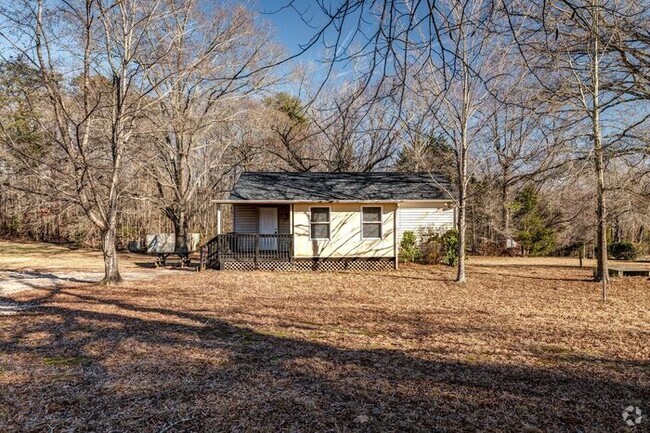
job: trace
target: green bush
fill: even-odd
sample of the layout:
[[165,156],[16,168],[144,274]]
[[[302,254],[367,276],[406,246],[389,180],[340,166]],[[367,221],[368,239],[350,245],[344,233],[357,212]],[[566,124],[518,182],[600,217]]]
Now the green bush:
[[399,261],[402,263],[407,263],[416,262],[421,260],[421,255],[420,250],[417,244],[417,238],[415,233],[411,231],[405,231],[402,236],[399,253]]
[[446,232],[441,236],[442,250],[442,262],[450,266],[455,266],[458,262],[459,251],[458,250],[459,241],[458,236],[458,231],[454,229]]
[[627,242],[613,242],[608,245],[608,252],[609,256],[615,259],[620,260],[634,260],[638,257],[638,252],[636,247],[633,243]]
[[458,259],[458,232],[455,230],[450,230],[442,234],[436,230],[429,228],[421,231],[420,236],[421,242],[417,245],[417,238],[413,232],[404,232],[409,233],[407,241],[407,249],[404,248],[404,236],[402,242],[402,248],[400,251],[400,260],[404,261],[403,257],[412,257],[412,261],[419,262],[425,264],[436,264],[443,263],[452,266],[456,264]]
[[81,229],[76,229],[71,235],[71,240],[75,248],[79,248],[85,245],[90,239],[92,234],[85,230]]

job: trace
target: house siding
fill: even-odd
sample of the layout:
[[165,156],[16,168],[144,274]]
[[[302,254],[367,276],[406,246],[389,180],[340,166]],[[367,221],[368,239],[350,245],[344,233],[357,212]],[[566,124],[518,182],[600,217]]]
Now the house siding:
[[455,224],[455,214],[453,206],[450,208],[443,203],[437,202],[424,202],[408,203],[401,203],[398,212],[398,238],[400,242],[404,231],[412,231],[417,234],[423,230],[430,228],[441,231],[453,229]]
[[244,234],[253,234],[257,233],[258,223],[258,215],[257,206],[253,205],[234,205],[234,232]]
[[[396,206],[394,203],[378,203],[374,204],[364,203],[295,203],[294,208],[294,257],[299,258],[310,258],[314,257],[323,258],[367,258],[394,257],[394,218]],[[361,206],[382,206],[382,239],[362,239],[361,232]],[[310,238],[310,207],[324,207],[330,207],[330,240],[314,240]]]
[[276,207],[278,210],[278,233],[283,234],[287,234],[291,233],[290,220],[290,205],[268,205],[264,206],[256,205],[234,205],[234,232],[242,234],[253,234],[258,233],[258,207]]
[[[403,202],[398,206],[394,203],[294,203],[293,208],[294,257],[298,259],[317,258],[395,258],[395,215],[397,215],[397,246],[405,230],[417,233],[426,228],[433,228],[441,231],[452,229],[455,224],[455,209],[442,202]],[[233,207],[234,217],[234,232],[242,234],[253,234],[258,232],[258,207],[276,207],[278,211],[278,233],[283,234],[291,233],[291,205],[258,205],[238,204]],[[362,239],[361,210],[363,206],[382,206],[382,239]],[[330,240],[310,239],[310,207],[330,207]]]
[[290,214],[291,210],[289,205],[285,205],[281,206],[278,206],[278,234],[291,234],[291,219]]

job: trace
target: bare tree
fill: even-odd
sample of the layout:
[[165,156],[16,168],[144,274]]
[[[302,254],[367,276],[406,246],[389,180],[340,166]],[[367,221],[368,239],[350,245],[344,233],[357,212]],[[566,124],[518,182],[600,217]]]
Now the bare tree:
[[515,62],[511,62],[507,75],[501,78],[492,98],[486,105],[491,113],[486,132],[486,141],[490,144],[492,157],[485,158],[486,174],[491,175],[494,168],[498,170],[494,177],[500,192],[501,218],[500,235],[506,249],[509,245],[508,240],[512,238],[511,217],[512,190],[530,180],[542,182],[555,174],[564,164],[568,155],[565,151],[567,141],[565,124],[572,120],[555,117],[555,106],[544,98],[543,92],[530,80],[530,76],[524,68],[517,67]]
[[[29,94],[23,95],[44,138],[43,149],[36,153],[5,136],[13,158],[29,175],[23,183],[12,186],[37,194],[59,199],[78,206],[101,234],[105,271],[103,283],[112,284],[121,282],[116,251],[116,223],[122,195],[129,186],[129,177],[135,168],[128,165],[135,142],[133,138],[137,121],[150,103],[151,86],[142,84],[143,73],[149,66],[139,61],[145,35],[157,15],[158,1],[130,0],[119,1],[95,0],[68,2],[38,0],[3,3],[3,18],[7,25],[1,35],[17,55],[38,72],[39,85],[44,90],[45,98],[41,99]],[[48,114],[40,116],[44,104]]]
[[366,89],[361,81],[355,80],[350,83],[338,83],[338,90],[322,94],[314,103],[308,113],[318,133],[318,150],[321,160],[326,171],[339,172],[355,171],[360,172],[372,171],[384,168],[390,163],[395,153],[395,126],[397,118],[391,98],[377,98],[377,89]]
[[314,140],[317,132],[308,116],[300,98],[281,91],[265,100],[264,116],[272,133],[268,139],[268,144],[264,150],[279,159],[279,168],[293,171],[306,172],[321,169],[322,163],[314,146]]
[[222,133],[226,123],[239,121],[248,104],[242,103],[243,99],[261,92],[279,80],[265,66],[278,56],[278,49],[269,42],[268,30],[257,25],[255,15],[243,6],[228,6],[206,5],[194,0],[164,1],[166,15],[149,35],[148,43],[152,51],[163,48],[167,50],[163,61],[158,61],[148,69],[146,76],[156,95],[157,104],[150,118],[154,130],[155,160],[149,171],[157,183],[156,201],[174,225],[177,252],[186,253],[189,222],[199,209],[209,203],[208,197],[217,189],[224,174],[228,173],[239,162],[230,158],[235,140]]
[[443,135],[453,148],[455,157],[459,240],[457,282],[465,282],[466,219],[469,182],[475,169],[471,164],[471,153],[477,142],[490,114],[487,102],[495,91],[498,80],[504,76],[502,63],[508,52],[503,40],[498,40],[491,24],[493,17],[488,1],[472,1],[463,3],[452,2],[437,5],[447,13],[434,14],[438,30],[436,39],[427,39],[425,44],[414,44],[412,51],[415,57],[426,59],[422,64],[417,63],[408,66],[419,71],[409,86],[416,97],[423,96],[429,101],[425,112],[435,120],[433,127]]
[[[639,112],[621,116],[625,107],[643,98],[643,82],[633,75],[629,63],[621,60],[621,45],[616,42],[622,32],[644,32],[637,26],[642,25],[638,17],[648,13],[648,5],[634,0],[625,1],[609,0],[567,0],[561,1],[541,0],[537,2],[513,3],[505,7],[510,23],[517,26],[515,39],[527,65],[549,97],[563,104],[563,111],[572,115],[582,115],[582,128],[576,128],[577,133],[573,141],[577,152],[585,154],[593,163],[596,197],[596,241],[598,256],[596,279],[606,281],[608,277],[607,248],[607,202],[606,168],[609,161],[617,155],[624,140],[648,120],[648,112]],[[624,30],[622,24],[635,22],[636,27]],[[607,133],[603,136],[603,125],[607,126]],[[632,49],[632,56],[640,53]]]

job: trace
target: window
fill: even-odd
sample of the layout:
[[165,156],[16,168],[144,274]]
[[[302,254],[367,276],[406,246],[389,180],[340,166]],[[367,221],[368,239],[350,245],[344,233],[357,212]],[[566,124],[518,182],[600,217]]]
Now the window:
[[312,207],[310,210],[310,233],[312,239],[330,239],[330,209],[327,207]]
[[382,235],[382,207],[362,207],[362,239],[381,239]]

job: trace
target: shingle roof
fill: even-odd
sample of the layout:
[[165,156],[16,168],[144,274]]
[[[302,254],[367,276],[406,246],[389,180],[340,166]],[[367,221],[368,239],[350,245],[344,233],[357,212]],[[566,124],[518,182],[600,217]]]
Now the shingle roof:
[[452,198],[449,192],[454,190],[447,178],[441,174],[388,172],[382,173],[334,173],[312,172],[246,172],[241,174],[228,200],[279,201],[389,201],[414,200],[448,200]]

